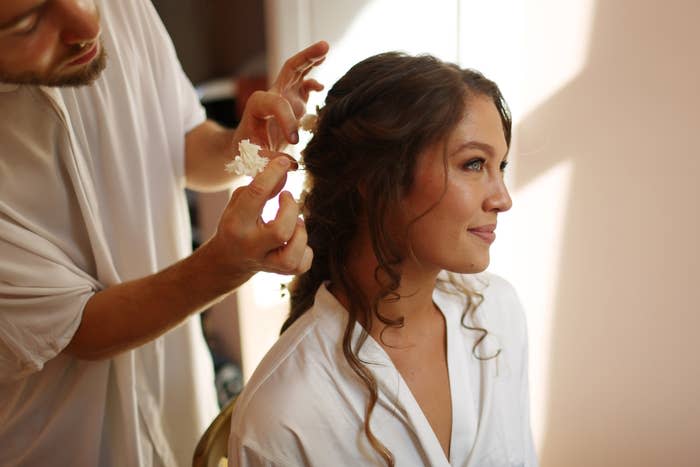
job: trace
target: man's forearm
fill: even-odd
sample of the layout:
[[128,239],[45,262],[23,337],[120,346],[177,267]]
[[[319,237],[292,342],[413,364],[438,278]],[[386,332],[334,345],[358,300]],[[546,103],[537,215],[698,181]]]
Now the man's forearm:
[[185,170],[187,187],[194,190],[203,192],[224,190],[230,187],[239,176],[226,172],[225,164],[231,161],[236,154],[235,139],[235,131],[223,127],[211,120],[207,120],[187,133],[185,151]]
[[107,358],[142,345],[156,338],[179,324],[189,316],[205,309],[222,298],[251,277],[252,273],[223,277],[215,272],[217,259],[207,243],[189,257],[153,275],[120,284],[96,293],[86,304],[79,328],[65,352],[80,359],[95,360]]

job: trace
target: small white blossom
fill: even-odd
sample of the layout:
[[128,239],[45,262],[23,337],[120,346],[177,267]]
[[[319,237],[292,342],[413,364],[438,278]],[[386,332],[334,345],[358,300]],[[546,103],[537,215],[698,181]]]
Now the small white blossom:
[[313,133],[315,132],[317,123],[317,115],[313,114],[305,114],[300,121],[300,125],[303,130]]
[[234,173],[238,175],[242,175],[254,177],[257,173],[262,172],[270,159],[258,155],[261,147],[253,143],[252,144],[248,138],[240,141],[238,146],[239,154],[230,162],[225,165],[226,171]]

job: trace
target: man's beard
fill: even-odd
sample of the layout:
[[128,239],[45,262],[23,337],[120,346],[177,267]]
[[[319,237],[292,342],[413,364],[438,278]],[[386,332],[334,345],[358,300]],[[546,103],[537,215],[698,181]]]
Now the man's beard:
[[68,75],[56,75],[42,76],[32,72],[16,74],[11,74],[0,72],[0,82],[4,83],[26,85],[39,85],[53,87],[74,87],[88,85],[95,81],[99,76],[106,66],[107,59],[107,55],[100,39],[100,50],[98,55],[88,64],[79,70]]

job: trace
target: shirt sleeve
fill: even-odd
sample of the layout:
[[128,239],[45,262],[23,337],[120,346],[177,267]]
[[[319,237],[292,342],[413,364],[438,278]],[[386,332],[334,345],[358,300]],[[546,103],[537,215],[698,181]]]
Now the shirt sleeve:
[[71,340],[80,323],[84,306],[99,287],[96,281],[77,268],[58,248],[36,234],[18,226],[5,216],[0,216],[0,328],[0,384],[20,379],[43,368],[44,364],[63,350]]
[[[191,82],[184,72],[171,39],[157,12],[150,1],[142,1],[148,17],[148,22],[151,26],[150,37],[153,47],[158,52],[151,58],[159,61],[159,69],[154,71],[160,75],[160,82],[167,86],[172,86],[172,93],[162,93],[168,101],[163,104],[177,106],[182,119],[182,125],[185,134],[206,120],[206,113]],[[166,114],[167,117],[172,118],[173,114]]]
[[146,25],[142,38],[146,62],[157,84],[157,103],[161,118],[167,122],[164,128],[170,145],[167,149],[176,176],[184,189],[186,183],[185,162],[185,142],[186,134],[206,120],[206,113],[191,82],[184,72],[171,39],[155,9],[149,0],[132,0],[128,2],[116,2],[120,4],[128,4],[133,7],[129,15],[143,19],[141,23]]

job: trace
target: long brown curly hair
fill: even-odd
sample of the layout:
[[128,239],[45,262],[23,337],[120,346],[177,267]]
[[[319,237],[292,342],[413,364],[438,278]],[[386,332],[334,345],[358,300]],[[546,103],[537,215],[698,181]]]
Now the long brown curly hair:
[[[366,329],[353,349],[352,336],[357,321],[370,330],[374,318],[386,326],[402,326],[403,320],[390,319],[379,312],[379,304],[384,300],[400,298],[397,293],[401,278],[399,267],[405,255],[389,234],[389,213],[396,211],[400,201],[412,186],[417,157],[428,147],[445,139],[469,110],[470,99],[481,95],[492,100],[500,114],[506,142],[510,147],[511,131],[510,113],[497,85],[476,71],[459,67],[428,55],[410,56],[395,51],[370,57],[353,66],[328,92],[323,108],[319,109],[315,133],[303,152],[307,181],[303,213],[308,234],[308,242],[314,253],[313,265],[307,272],[296,277],[289,286],[291,301],[290,315],[282,327],[282,333],[313,305],[315,294],[324,281],[330,281],[345,292],[349,301],[348,318],[342,341],[343,353],[350,366],[367,388],[369,395],[365,412],[364,431],[370,443],[390,467],[394,465],[393,455],[373,434],[368,422],[378,399],[377,383],[370,370],[357,356],[368,335]],[[357,232],[359,219],[367,223],[374,253],[378,263],[374,274],[381,291],[375,297],[366,296],[346,268],[350,245]],[[465,317],[476,309],[483,297],[453,276],[449,281],[468,299],[461,322],[465,327],[482,332],[473,349],[474,357],[481,358],[475,350],[487,333],[485,329],[466,326]],[[445,154],[442,162],[448,167]]]

